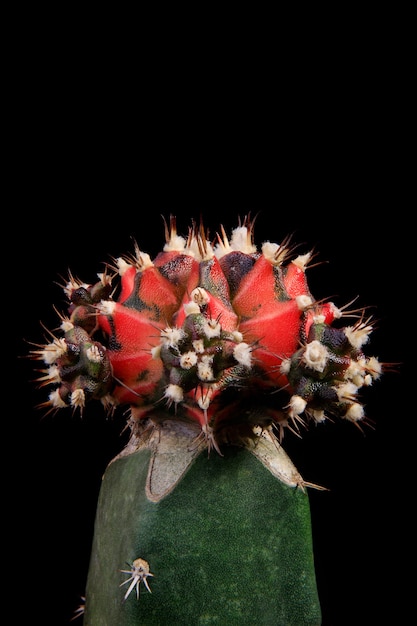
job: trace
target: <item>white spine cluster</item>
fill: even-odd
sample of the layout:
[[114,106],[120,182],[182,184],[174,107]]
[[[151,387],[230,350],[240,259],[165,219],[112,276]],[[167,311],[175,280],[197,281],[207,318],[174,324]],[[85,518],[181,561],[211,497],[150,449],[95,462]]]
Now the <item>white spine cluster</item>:
[[252,363],[252,349],[248,344],[244,342],[240,342],[235,346],[233,351],[233,355],[237,362],[246,367],[251,369]]
[[183,339],[185,335],[184,331],[180,328],[174,327],[167,327],[161,331],[160,335],[162,343],[172,348],[176,348]]
[[322,343],[317,340],[313,340],[313,341],[307,344],[304,352],[302,358],[302,362],[309,368],[319,372],[323,372],[327,364],[329,356],[328,350]]
[[114,314],[116,307],[116,302],[109,300],[105,300],[107,301],[102,301],[98,303],[97,308],[98,312],[105,316],[111,316]]
[[170,405],[173,401],[176,405],[182,402],[184,397],[183,390],[179,385],[169,384],[165,390],[164,395]]
[[64,338],[59,338],[61,339],[56,339],[51,343],[45,346],[43,350],[39,351],[39,353],[45,364],[50,365],[54,364],[57,360],[66,354],[68,348],[66,342]]
[[100,363],[102,360],[102,354],[99,349],[97,345],[93,344],[87,349],[86,354],[88,360],[95,363]]

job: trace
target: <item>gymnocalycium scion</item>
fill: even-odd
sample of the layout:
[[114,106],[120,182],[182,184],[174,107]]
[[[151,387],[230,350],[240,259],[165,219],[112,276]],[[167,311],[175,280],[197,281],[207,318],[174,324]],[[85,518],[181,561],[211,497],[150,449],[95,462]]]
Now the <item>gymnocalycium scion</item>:
[[278,624],[299,626],[322,623],[315,577],[307,487],[321,488],[304,480],[282,446],[287,429],[299,435],[304,427],[336,419],[347,420],[360,429],[367,419],[359,393],[380,378],[384,368],[377,357],[365,354],[374,323],[364,310],[350,310],[328,301],[316,301],[309,289],[306,272],[314,257],[312,252],[296,255],[289,236],[279,244],[266,241],[258,248],[254,241],[254,221],[247,215],[228,236],[222,226],[212,242],[202,223],[192,222],[185,237],[178,234],[175,216],[165,223],[165,244],[154,260],[135,243],[133,254],[113,259],[92,285],[70,276],[64,287],[69,307],[60,317],[60,330],[30,352],[32,357],[45,365],[37,382],[52,389],[41,406],[48,413],[66,409],[83,411],[88,403],[101,404],[105,414],[112,415],[117,407],[126,407],[130,441],[106,469],[100,493],[84,608],[76,610],[87,626],[178,623],[197,624]]

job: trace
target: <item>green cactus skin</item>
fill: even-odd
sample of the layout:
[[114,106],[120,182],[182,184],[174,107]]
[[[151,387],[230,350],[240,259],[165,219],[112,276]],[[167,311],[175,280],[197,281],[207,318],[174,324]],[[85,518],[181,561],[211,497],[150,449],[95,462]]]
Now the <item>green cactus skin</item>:
[[[150,500],[148,473],[152,452],[146,447],[114,460],[105,471],[99,497],[87,587],[84,626],[118,626],[183,624],[189,626],[214,624],[229,625],[319,626],[322,620],[314,568],[309,498],[305,489],[288,485],[271,473],[248,448],[228,445],[222,449],[223,455],[191,452],[190,463],[166,495],[157,501]],[[128,584],[122,584],[130,577],[124,573],[137,557],[147,560],[152,577],[147,578],[151,594],[141,582],[138,599],[135,588],[124,601]],[[183,448],[178,451],[178,459],[184,459]]]

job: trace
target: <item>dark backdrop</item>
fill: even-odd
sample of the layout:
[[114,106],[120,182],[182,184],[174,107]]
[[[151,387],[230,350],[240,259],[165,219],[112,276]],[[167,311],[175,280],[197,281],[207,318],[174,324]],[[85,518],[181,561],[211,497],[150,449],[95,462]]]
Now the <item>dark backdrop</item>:
[[[3,339],[7,348],[3,369],[4,426],[12,430],[4,439],[8,529],[5,546],[11,553],[4,572],[17,599],[11,604],[22,622],[66,626],[85,588],[97,497],[103,470],[124,443],[122,414],[106,420],[99,406],[88,408],[82,418],[65,411],[46,418],[35,406],[46,398],[35,386],[34,363],[26,358],[30,348],[48,338],[43,327],[53,330],[59,325],[54,306],[62,312],[65,298],[59,285],[69,273],[91,283],[110,259],[133,251],[132,237],[144,251],[154,255],[164,243],[163,216],[177,215],[179,233],[186,234],[191,217],[198,221],[201,215],[213,234],[222,222],[228,232],[246,214],[256,215],[255,240],[259,244],[266,239],[279,243],[290,233],[303,250],[315,249],[322,264],[308,270],[309,285],[316,299],[330,297],[340,307],[357,297],[357,305],[368,306],[377,323],[366,350],[388,363],[401,363],[396,373],[387,372],[366,394],[366,413],[375,425],[362,431],[347,423],[332,423],[306,432],[302,439],[287,436],[285,444],[306,480],[328,486],[330,492],[310,491],[317,576],[325,626],[380,623],[380,614],[398,616],[408,603],[404,572],[399,562],[410,549],[408,498],[400,497],[401,487],[411,485],[408,452],[414,414],[414,388],[405,385],[408,355],[413,353],[413,242],[415,195],[411,188],[411,167],[406,157],[407,124],[402,121],[402,99],[394,110],[385,99],[385,80],[378,87],[365,76],[351,91],[331,73],[332,89],[302,92],[300,99],[280,101],[257,88],[260,100],[255,111],[245,103],[246,91],[232,102],[201,92],[174,108],[169,89],[154,100],[151,93],[127,93],[126,85],[113,85],[112,99],[103,76],[99,85],[92,67],[81,78],[34,67],[28,54],[20,80],[25,85],[16,101],[5,172],[7,191],[3,209]],[[397,88],[393,72],[390,85]],[[274,106],[266,111],[262,101]]]

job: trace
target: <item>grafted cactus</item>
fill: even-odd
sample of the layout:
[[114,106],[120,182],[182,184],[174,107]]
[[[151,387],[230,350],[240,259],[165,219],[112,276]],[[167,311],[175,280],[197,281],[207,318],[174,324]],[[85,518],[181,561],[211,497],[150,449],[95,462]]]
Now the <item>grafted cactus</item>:
[[[203,224],[192,223],[186,238],[178,235],[175,217],[165,227],[165,247],[153,260],[136,245],[132,256],[116,258],[91,286],[71,277],[64,289],[69,301],[68,311],[61,317],[61,333],[30,353],[47,365],[38,382],[54,387],[42,407],[54,412],[67,407],[83,411],[88,402],[99,401],[109,415],[120,405],[128,408],[129,443],[106,469],[99,497],[83,618],[85,626],[123,626],[133,624],[233,624],[320,625],[321,613],[315,575],[307,488],[321,488],[304,480],[282,446],[286,428],[296,432],[329,418],[348,420],[357,425],[366,421],[359,391],[379,378],[383,368],[378,359],[363,352],[373,327],[362,311],[341,310],[334,303],[315,300],[308,287],[306,270],[314,255],[310,252],[296,256],[289,237],[279,245],[266,240],[258,250],[254,242],[254,223],[248,215],[231,233],[230,240],[222,227],[214,243],[209,240]],[[356,320],[350,325],[342,325],[348,316]]]

